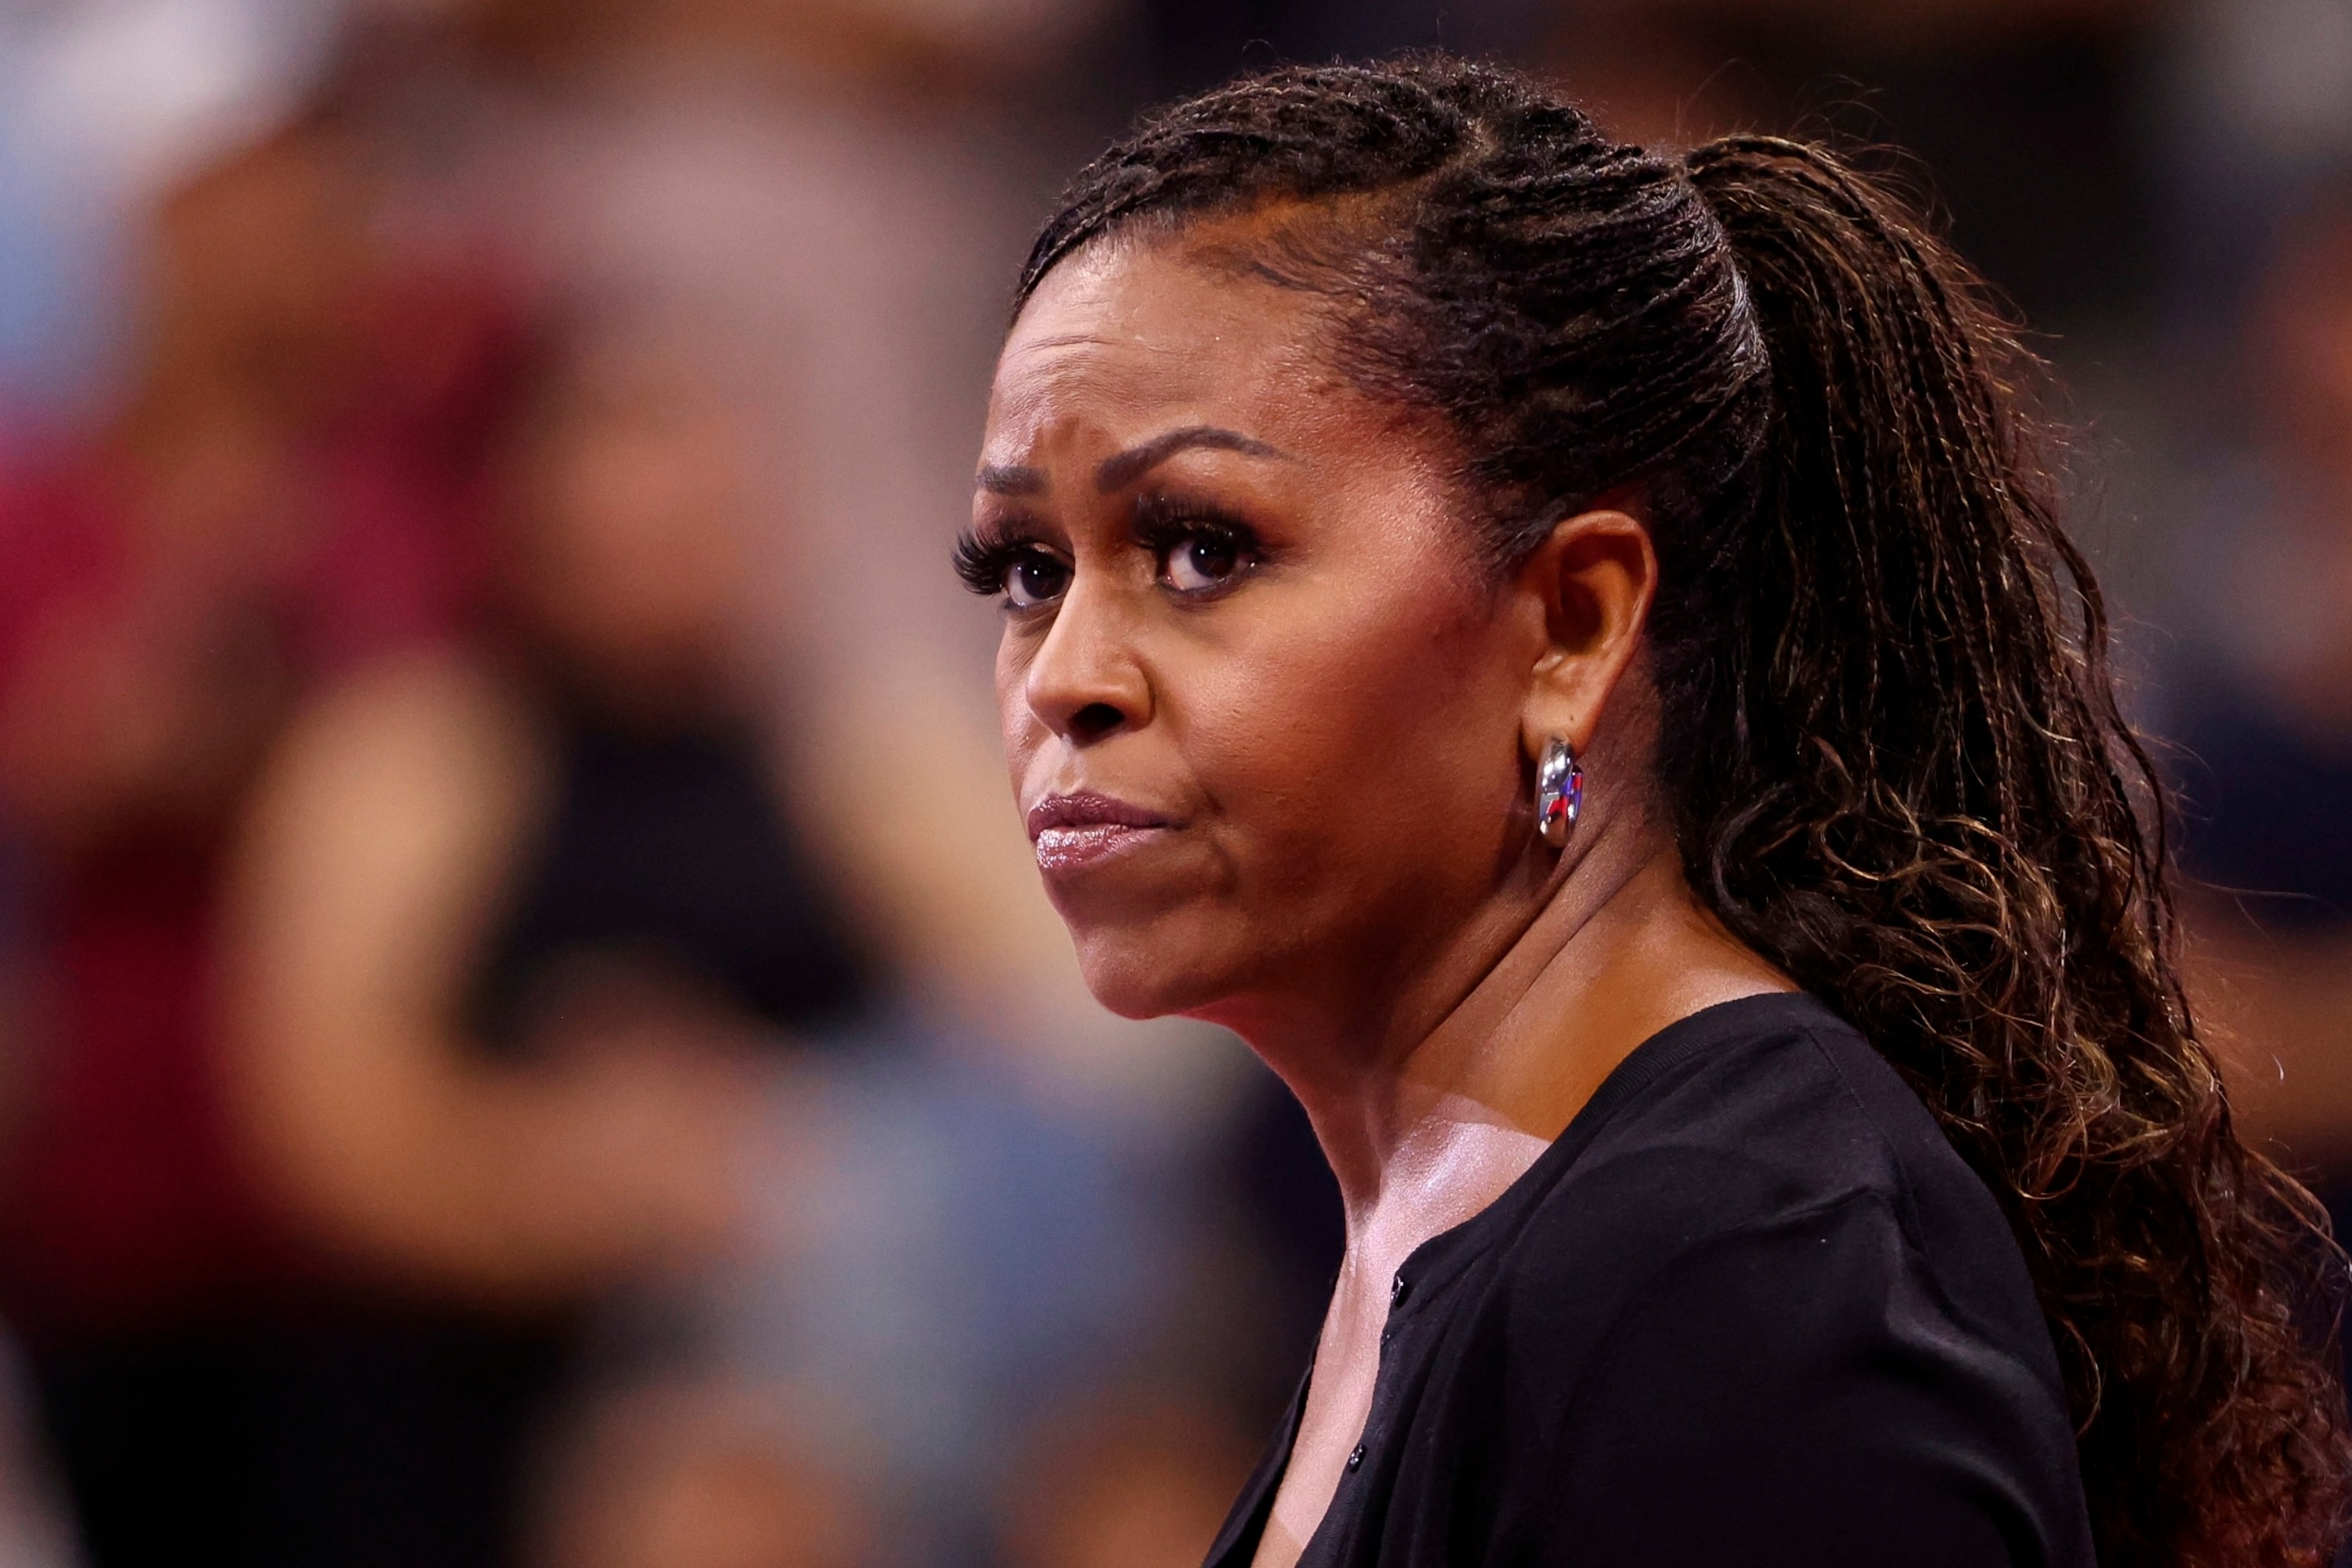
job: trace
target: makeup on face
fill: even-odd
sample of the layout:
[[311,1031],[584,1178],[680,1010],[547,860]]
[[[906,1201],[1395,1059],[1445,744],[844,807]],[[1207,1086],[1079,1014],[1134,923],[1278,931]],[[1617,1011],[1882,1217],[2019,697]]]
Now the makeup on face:
[[1175,830],[1181,826],[1171,817],[1097,793],[1050,794],[1027,811],[1026,821],[1039,867],[1048,878],[1078,874],[1109,858],[1150,842],[1150,836]]
[[[1483,893],[1518,784],[1513,686],[1493,679],[1491,588],[1476,569],[1440,462],[1396,417],[1319,365],[1315,316],[1290,292],[1196,269],[1173,254],[1131,251],[1051,277],[1017,321],[1000,364],[970,527],[957,545],[958,572],[1003,615],[997,682],[1008,760],[1040,871],[1098,996],[1121,1013],[1208,1012],[1286,951],[1352,942],[1356,927],[1376,920],[1400,931]],[[1433,814],[1476,825],[1458,849],[1419,828]]]

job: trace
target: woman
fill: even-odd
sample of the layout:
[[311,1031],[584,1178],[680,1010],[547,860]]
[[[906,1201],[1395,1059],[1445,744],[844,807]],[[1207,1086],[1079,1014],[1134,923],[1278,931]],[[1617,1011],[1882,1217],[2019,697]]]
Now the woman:
[[[327,1407],[341,1394],[345,1426],[322,1468],[365,1475],[414,1515],[420,1487],[444,1518],[425,1545],[355,1559],[348,1510],[324,1521],[338,1551],[354,1561],[508,1562],[527,1532],[551,1436],[601,1369],[592,1339],[601,1303],[665,1268],[710,1255],[739,1232],[740,1169],[760,1156],[768,1078],[759,1066],[826,1039],[866,1006],[879,971],[770,766],[738,630],[751,554],[741,496],[740,439],[721,391],[667,322],[597,320],[546,356],[499,430],[485,583],[469,625],[366,663],[323,688],[292,719],[253,793],[232,879],[223,1012],[251,1165],[363,1303],[320,1358],[335,1374],[308,1403]],[[601,1504],[618,1520],[691,1466],[662,1464],[690,1424],[646,1420],[636,1486],[608,1488]],[[763,1516],[725,1489],[705,1513],[738,1529]]]
[[1237,1029],[1303,1100],[1344,1191],[1349,1240],[1309,1383],[1212,1556],[1222,1563],[2314,1563],[2331,1551],[2347,1453],[2314,1281],[2326,1249],[2301,1189],[2235,1139],[2211,1060],[2180,1000],[2144,760],[2115,710],[2097,590],[2055,520],[2010,385],[2021,355],[1965,272],[1872,184],[1812,147],[1735,137],[1675,161],[1607,142],[1581,114],[1506,73],[1433,60],[1267,75],[1157,114],[1082,175],[1034,249],[997,376],[962,574],[1005,605],[998,683],[1013,779],[1044,875],[1097,997],[1124,1015],[1185,1013]]

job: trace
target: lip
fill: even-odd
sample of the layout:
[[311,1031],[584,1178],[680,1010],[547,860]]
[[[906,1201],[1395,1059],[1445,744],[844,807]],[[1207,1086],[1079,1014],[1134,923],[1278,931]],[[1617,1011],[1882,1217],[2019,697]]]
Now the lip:
[[1027,811],[1026,823],[1039,868],[1048,875],[1072,874],[1127,853],[1177,826],[1169,816],[1107,795],[1086,792],[1045,796]]

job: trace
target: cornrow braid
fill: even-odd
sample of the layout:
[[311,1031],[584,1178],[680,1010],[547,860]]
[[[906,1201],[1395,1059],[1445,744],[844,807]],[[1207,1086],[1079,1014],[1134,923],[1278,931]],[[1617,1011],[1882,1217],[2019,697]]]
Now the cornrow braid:
[[1662,568],[1647,649],[1669,722],[1657,763],[1690,880],[1734,931],[1857,1025],[1913,1085],[2010,1214],[2061,1352],[2101,1559],[2112,1568],[2322,1564],[2342,1528],[2352,1450],[2328,1339],[2339,1263],[2307,1193],[2235,1136],[2221,1079],[2183,996],[2161,850],[2161,791],[2114,697],[2100,591],[2061,525],[2035,428],[2014,387],[2038,371],[1971,274],[1883,188],[1819,147],[1767,138],[1727,138],[1678,161],[1610,142],[1587,117],[1518,75],[1440,57],[1286,71],[1249,79],[1152,115],[1079,175],[1030,254],[1019,302],[1060,262],[1108,235],[1169,233],[1200,218],[1284,204],[1297,210],[1252,262],[1260,277],[1326,297],[1333,363],[1368,392],[1436,415],[1454,437],[1486,559],[1507,569],[1574,510],[1622,485],[1642,487]]

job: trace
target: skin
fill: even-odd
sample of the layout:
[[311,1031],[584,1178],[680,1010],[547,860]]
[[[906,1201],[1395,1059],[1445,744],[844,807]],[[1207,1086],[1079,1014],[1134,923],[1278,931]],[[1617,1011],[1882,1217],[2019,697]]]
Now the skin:
[[[1180,1013],[1234,1028],[1304,1103],[1344,1194],[1349,1248],[1321,1337],[1305,1416],[1256,1563],[1287,1568],[1325,1513],[1370,1408],[1391,1276],[1419,1244],[1479,1212],[1523,1173],[1628,1052],[1659,1029],[1711,1004],[1792,986],[1717,921],[1688,889],[1649,768],[1658,712],[1639,653],[1657,563],[1633,496],[1570,518],[1507,579],[1479,564],[1452,447],[1436,422],[1359,394],[1323,363],[1318,299],[1253,279],[1233,265],[1276,216],[1202,224],[1171,239],[1100,242],[1050,274],[1017,321],[1000,359],[983,448],[973,538],[1016,552],[996,677],[1011,775],[1053,900],[1070,927],[1087,983],[1103,1004],[1130,1017]],[[1543,844],[1532,816],[1533,763],[1552,736],[1573,744],[1589,777],[1583,816],[1564,852]],[[1169,519],[1212,513],[1205,534]]]

